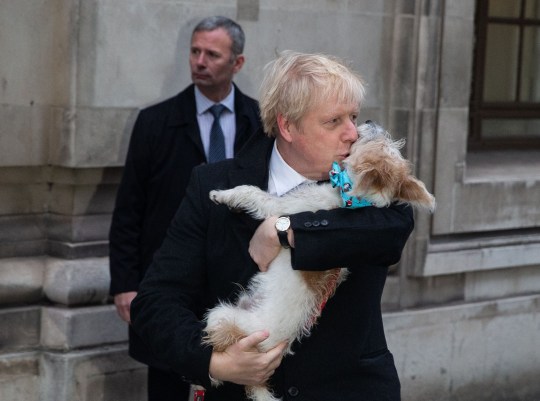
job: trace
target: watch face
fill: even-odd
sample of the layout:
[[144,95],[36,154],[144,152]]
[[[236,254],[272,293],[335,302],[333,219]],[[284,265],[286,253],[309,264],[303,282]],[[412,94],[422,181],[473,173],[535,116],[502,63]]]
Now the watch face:
[[284,216],[280,217],[276,220],[275,226],[278,231],[285,231],[289,229],[290,227],[290,219],[287,217],[282,217]]

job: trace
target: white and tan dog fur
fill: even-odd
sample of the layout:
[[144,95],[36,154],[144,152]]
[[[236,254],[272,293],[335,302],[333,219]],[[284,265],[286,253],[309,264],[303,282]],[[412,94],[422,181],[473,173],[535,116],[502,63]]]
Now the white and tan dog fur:
[[[291,346],[294,341],[308,335],[321,312],[321,305],[327,301],[339,284],[346,279],[347,268],[337,268],[325,271],[301,271],[291,269],[290,250],[283,248],[266,271],[256,274],[234,304],[222,302],[207,313],[204,342],[213,346],[216,351],[222,351],[245,336],[259,330],[268,330],[270,337],[260,344],[260,351],[267,351],[283,341],[288,341],[287,353],[291,353]],[[412,175],[410,163],[401,156],[400,149],[404,144],[404,140],[394,141],[385,130],[370,121],[358,127],[359,139],[352,145],[350,154],[342,163],[353,183],[351,195],[367,200],[377,207],[387,207],[393,202],[401,202],[433,212],[436,200],[427,190],[424,184]],[[230,209],[242,209],[258,220],[273,216],[341,207],[342,201],[339,191],[329,183],[321,184],[305,184],[281,197],[273,196],[257,187],[245,185],[226,190],[215,190],[210,192],[210,197],[215,203],[227,205]],[[254,401],[277,401],[267,386],[254,387],[246,386],[246,394]]]

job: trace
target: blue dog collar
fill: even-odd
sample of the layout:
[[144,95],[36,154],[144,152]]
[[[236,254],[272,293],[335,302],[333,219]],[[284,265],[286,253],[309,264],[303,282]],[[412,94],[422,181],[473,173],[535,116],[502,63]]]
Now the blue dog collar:
[[358,198],[347,194],[352,188],[353,184],[348,174],[345,170],[341,168],[337,162],[333,162],[331,171],[329,172],[329,176],[332,187],[339,187],[340,193],[342,200],[342,208],[359,208],[373,205],[369,201],[363,198]]

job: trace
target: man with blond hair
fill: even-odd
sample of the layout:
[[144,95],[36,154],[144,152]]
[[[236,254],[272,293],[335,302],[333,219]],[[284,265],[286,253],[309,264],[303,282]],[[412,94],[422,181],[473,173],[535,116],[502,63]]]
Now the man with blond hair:
[[[254,136],[235,159],[194,169],[184,200],[175,216],[165,240],[140,288],[132,307],[133,328],[150,344],[157,357],[189,381],[206,387],[205,401],[240,401],[246,399],[242,385],[256,386],[268,381],[277,396],[285,400],[395,401],[400,399],[400,386],[392,355],[387,349],[382,322],[380,300],[389,265],[397,262],[413,226],[412,210],[405,205],[393,205],[387,208],[366,207],[353,210],[339,209],[283,216],[273,216],[261,222],[257,222],[222,205],[214,205],[208,197],[209,190],[230,188],[242,184],[256,185],[278,196],[305,182],[325,180],[333,162],[341,162],[348,156],[351,146],[358,137],[356,126],[364,91],[361,78],[341,62],[329,56],[286,51],[267,66],[260,92],[261,115],[266,136]],[[280,344],[266,353],[257,352],[257,345],[266,339],[269,333],[265,330],[252,333],[221,353],[201,344],[204,326],[202,319],[206,310],[221,301],[234,301],[239,287],[244,287],[257,271],[266,271],[282,246],[290,246],[292,267],[301,270],[325,270],[346,265],[351,273],[327,303],[310,336],[292,345],[293,355],[282,356],[287,344]],[[214,379],[223,382],[221,386],[211,386]],[[276,225],[279,217],[288,224]]]

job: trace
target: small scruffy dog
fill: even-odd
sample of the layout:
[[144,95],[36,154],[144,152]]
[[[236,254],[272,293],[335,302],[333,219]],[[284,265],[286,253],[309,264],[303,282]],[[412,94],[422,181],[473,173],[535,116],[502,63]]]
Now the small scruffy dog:
[[[210,199],[219,204],[226,204],[229,208],[243,210],[256,219],[308,211],[326,210],[341,207],[352,207],[352,200],[363,202],[360,206],[371,205],[378,207],[386,207],[396,200],[432,212],[435,207],[435,200],[423,183],[411,175],[410,163],[403,158],[399,150],[404,144],[404,140],[394,141],[386,131],[369,120],[358,128],[359,138],[352,146],[350,154],[343,162],[344,171],[335,163],[330,173],[331,183],[303,185],[281,197],[273,196],[257,187],[245,185],[226,190],[215,190],[210,192]],[[261,330],[268,330],[270,337],[260,344],[260,351],[267,351],[283,341],[288,341],[287,353],[291,353],[291,346],[294,341],[308,335],[320,314],[322,307],[333,294],[337,286],[346,279],[347,268],[337,268],[325,271],[301,271],[292,269],[290,261],[290,250],[283,248],[269,267],[268,271],[256,274],[251,280],[247,289],[240,294],[236,304],[222,302],[207,313],[204,342],[213,346],[216,351],[222,351],[249,334]],[[279,401],[266,386],[246,386],[246,395],[253,401]]]

